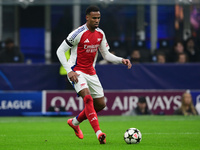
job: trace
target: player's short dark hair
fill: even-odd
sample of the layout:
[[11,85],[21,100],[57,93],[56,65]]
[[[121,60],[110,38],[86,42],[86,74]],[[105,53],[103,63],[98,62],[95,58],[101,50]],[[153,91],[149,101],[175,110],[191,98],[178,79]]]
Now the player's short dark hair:
[[90,12],[96,12],[100,11],[99,7],[94,5],[90,6],[86,9],[86,15],[90,14]]

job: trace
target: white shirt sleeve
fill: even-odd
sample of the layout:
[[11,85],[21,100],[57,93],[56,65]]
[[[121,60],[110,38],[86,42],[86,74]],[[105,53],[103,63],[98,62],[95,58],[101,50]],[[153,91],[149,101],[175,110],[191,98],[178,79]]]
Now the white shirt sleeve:
[[108,61],[116,64],[117,62],[117,64],[122,63],[122,60],[123,58],[116,56],[109,52],[109,48],[110,48],[108,44],[104,33],[103,34],[103,38],[99,48],[99,52],[100,51],[103,58]]
[[72,50],[71,48],[78,44],[80,40],[80,35],[81,35],[80,33],[85,29],[84,26],[82,26],[78,28],[71,32],[68,36],[61,44],[57,50],[57,52],[56,52],[60,62],[63,66],[67,72],[68,73],[74,70],[71,69],[72,65],[71,63],[68,59],[68,62],[65,55],[65,52],[71,49]]
[[71,67],[66,58],[65,53],[66,51],[70,50],[71,47],[69,46],[65,40],[61,43],[61,44],[57,50],[56,54],[57,54],[58,57],[60,62],[63,66],[67,72],[68,73],[72,71]]

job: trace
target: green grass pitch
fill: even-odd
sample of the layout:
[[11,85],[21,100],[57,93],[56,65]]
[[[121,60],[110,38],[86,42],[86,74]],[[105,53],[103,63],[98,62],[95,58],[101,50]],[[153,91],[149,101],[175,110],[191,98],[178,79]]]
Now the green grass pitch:
[[[103,132],[107,133],[106,144],[104,145],[100,145],[93,130],[90,125],[88,121],[84,121],[80,126],[82,130],[84,135],[84,139],[78,139],[75,135],[73,131],[67,124],[67,119],[70,117],[0,117],[0,150],[101,150],[99,149],[108,150],[125,150],[129,149],[142,150],[200,150],[200,116],[99,116],[99,120],[100,126]],[[124,132],[130,127],[134,127],[139,129],[142,134],[142,139],[141,143],[137,144],[129,144],[131,145],[125,143],[123,137]]]

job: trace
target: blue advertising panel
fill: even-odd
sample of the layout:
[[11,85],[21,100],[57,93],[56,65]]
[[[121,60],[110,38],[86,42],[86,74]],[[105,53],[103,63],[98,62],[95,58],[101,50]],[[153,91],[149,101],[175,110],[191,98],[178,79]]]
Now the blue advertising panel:
[[18,116],[22,115],[23,112],[41,112],[42,103],[41,105],[42,99],[42,92],[0,92],[0,116]]
[[192,96],[194,106],[195,105],[198,103],[200,103],[200,90],[198,90],[194,91],[196,90],[192,91],[194,90],[190,91]]

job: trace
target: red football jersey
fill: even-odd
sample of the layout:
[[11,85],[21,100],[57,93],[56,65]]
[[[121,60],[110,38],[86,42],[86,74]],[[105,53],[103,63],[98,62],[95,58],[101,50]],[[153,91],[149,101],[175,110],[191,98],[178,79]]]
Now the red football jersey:
[[101,51],[108,51],[109,47],[104,33],[101,29],[97,28],[94,32],[91,32],[87,27],[85,23],[84,25],[71,32],[67,38],[67,40],[71,45],[71,53],[70,58],[68,61],[70,64],[73,71],[81,71],[87,74],[92,75],[96,74],[96,73],[95,69],[94,69],[98,53],[98,49]]

